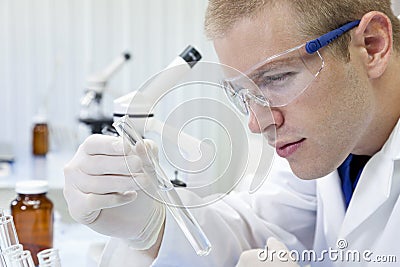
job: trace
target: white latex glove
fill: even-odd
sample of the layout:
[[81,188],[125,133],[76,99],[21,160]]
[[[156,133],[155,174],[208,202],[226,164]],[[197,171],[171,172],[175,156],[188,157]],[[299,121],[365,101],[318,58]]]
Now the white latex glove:
[[[289,251],[285,245],[274,237],[270,237],[267,241],[267,245],[265,246],[269,249],[255,249],[244,251],[241,255],[237,264],[236,267],[295,267],[299,267],[299,265],[289,257]],[[278,258],[278,254],[282,251],[286,251],[288,253],[283,253]]]
[[[148,173],[154,172],[148,161],[143,143],[137,143],[135,149],[131,149],[127,143],[122,141],[122,137],[117,137],[102,135],[93,135],[88,137],[80,147],[73,158],[64,168],[65,181],[64,194],[72,218],[81,223],[102,234],[127,240],[132,248],[139,249],[149,249],[155,242],[165,219],[165,207],[142,191],[132,178],[131,172],[141,186],[146,188],[146,192],[154,192],[155,188],[149,181]],[[154,155],[158,154],[156,143],[149,140],[145,140],[146,147],[152,150]]]

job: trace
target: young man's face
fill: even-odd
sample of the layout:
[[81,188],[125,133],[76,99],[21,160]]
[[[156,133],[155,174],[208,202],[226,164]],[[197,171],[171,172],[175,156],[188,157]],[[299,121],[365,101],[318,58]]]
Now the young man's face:
[[[372,120],[372,112],[375,108],[374,95],[362,65],[357,59],[352,58],[348,64],[335,58],[324,48],[320,51],[325,62],[325,66],[319,75],[301,95],[285,106],[271,109],[254,106],[249,119],[249,128],[254,132],[261,133],[269,139],[270,144],[275,146],[278,154],[287,159],[294,173],[299,177],[305,179],[312,179],[321,177],[336,169],[350,152],[362,154],[366,141],[361,139]],[[253,19],[244,19],[239,22],[221,38],[214,40],[215,48],[221,62],[232,67],[244,72],[267,57],[274,55],[301,44],[308,40],[300,38],[297,34],[295,22],[291,20],[290,11],[283,6],[268,9]],[[276,132],[276,137],[272,138]]]

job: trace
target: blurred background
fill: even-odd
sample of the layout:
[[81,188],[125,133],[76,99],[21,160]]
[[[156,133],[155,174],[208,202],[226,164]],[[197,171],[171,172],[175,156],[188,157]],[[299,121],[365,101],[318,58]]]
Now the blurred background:
[[150,77],[164,68],[189,44],[196,46],[207,60],[217,61],[210,43],[203,36],[203,16],[207,1],[164,0],[114,0],[0,0],[0,33],[2,41],[0,43],[0,108],[1,112],[0,123],[3,129],[0,134],[0,140],[13,143],[15,151],[30,145],[30,136],[33,117],[39,113],[45,113],[56,134],[63,134],[62,138],[73,138],[78,134],[77,129],[80,99],[83,95],[87,77],[101,70],[123,52],[130,52],[131,60],[117,73],[110,79],[104,95],[103,104],[104,112],[112,114],[112,100],[137,88]]

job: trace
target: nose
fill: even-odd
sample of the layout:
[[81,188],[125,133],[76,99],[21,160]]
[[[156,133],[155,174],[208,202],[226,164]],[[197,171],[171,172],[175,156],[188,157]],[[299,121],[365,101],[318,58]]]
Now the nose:
[[279,128],[284,122],[284,117],[282,113],[279,109],[273,108],[254,108],[250,110],[248,126],[252,133],[264,133],[269,129],[274,130]]

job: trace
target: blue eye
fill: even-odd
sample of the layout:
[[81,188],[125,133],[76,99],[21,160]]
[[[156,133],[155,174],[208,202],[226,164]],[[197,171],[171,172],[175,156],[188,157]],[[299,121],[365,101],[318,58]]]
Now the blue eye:
[[282,73],[274,75],[269,76],[265,76],[263,77],[264,81],[264,83],[267,83],[282,82],[288,79],[296,73],[292,72],[285,72],[287,73]]
[[297,73],[295,72],[283,72],[285,73],[280,73],[278,74],[261,76],[256,84],[260,87],[261,90],[266,89],[275,90],[288,85],[295,77]]
[[265,80],[273,82],[274,81],[282,81],[286,78],[288,74],[286,73],[282,74],[270,76],[267,76]]

